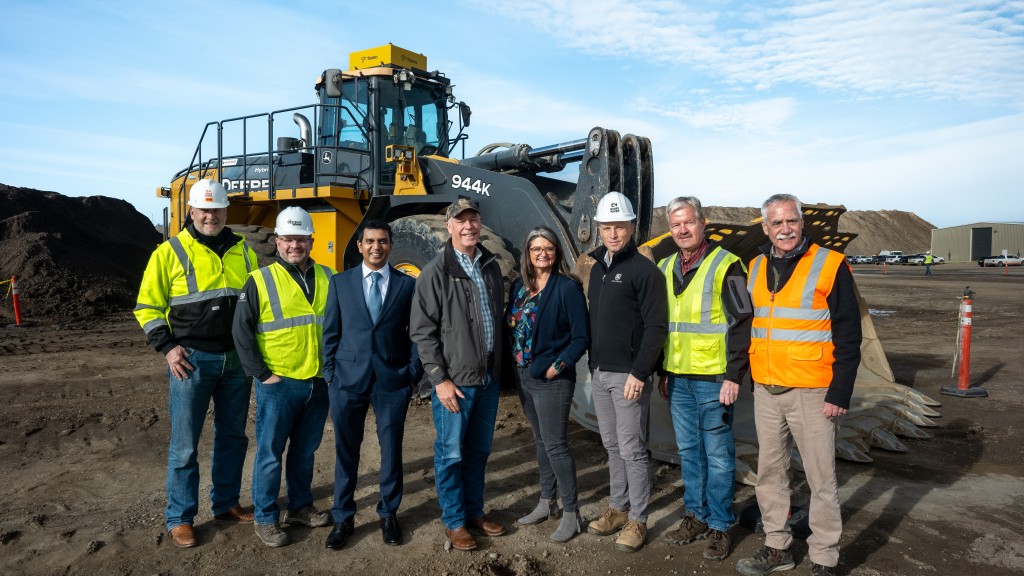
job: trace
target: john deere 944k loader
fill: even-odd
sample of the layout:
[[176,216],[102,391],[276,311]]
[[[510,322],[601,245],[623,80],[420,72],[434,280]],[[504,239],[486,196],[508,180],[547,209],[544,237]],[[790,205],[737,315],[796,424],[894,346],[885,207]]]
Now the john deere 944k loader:
[[[350,54],[348,70],[328,69],[321,73],[315,84],[317,103],[207,123],[188,167],[176,174],[170,186],[157,189],[157,195],[170,199],[166,229],[172,237],[186,225],[188,188],[201,177],[220,181],[229,192],[228,225],[249,236],[255,249],[270,252],[272,244],[265,244],[279,209],[298,205],[311,213],[316,231],[313,259],[341,270],[359,262],[352,234],[362,218],[376,218],[391,222],[394,233],[392,264],[414,275],[439,251],[446,234],[442,214],[447,204],[462,196],[478,202],[485,225],[482,243],[503,258],[503,273],[511,275],[527,232],[539,224],[557,231],[572,267],[581,253],[597,245],[597,232],[592,218],[598,199],[610,189],[625,193],[638,213],[637,242],[645,241],[650,230],[653,196],[653,169],[649,139],[594,127],[584,139],[550,146],[490,145],[475,156],[455,160],[457,150],[464,155],[471,108],[453,97],[451,82],[442,72],[428,70],[426,56],[389,45]],[[571,166],[580,166],[576,183],[541,175]]]

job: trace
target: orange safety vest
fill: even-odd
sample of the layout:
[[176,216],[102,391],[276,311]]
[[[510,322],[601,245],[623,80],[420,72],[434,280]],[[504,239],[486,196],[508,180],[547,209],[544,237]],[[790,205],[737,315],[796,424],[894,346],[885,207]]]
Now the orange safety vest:
[[753,380],[761,384],[806,388],[822,388],[831,385],[834,351],[830,313],[826,299],[832,289],[840,265],[846,264],[843,255],[812,243],[806,253],[801,256],[791,277],[780,291],[773,294],[768,287],[767,259],[763,254],[750,261],[747,288],[751,295],[754,309],[750,350],[750,367]]

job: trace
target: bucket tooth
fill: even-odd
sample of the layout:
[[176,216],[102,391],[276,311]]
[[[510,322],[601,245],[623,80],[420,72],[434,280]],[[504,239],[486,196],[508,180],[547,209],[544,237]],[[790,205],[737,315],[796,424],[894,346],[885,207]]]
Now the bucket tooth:
[[866,452],[861,450],[850,442],[840,439],[836,439],[836,456],[844,460],[859,463],[869,463],[874,461]]

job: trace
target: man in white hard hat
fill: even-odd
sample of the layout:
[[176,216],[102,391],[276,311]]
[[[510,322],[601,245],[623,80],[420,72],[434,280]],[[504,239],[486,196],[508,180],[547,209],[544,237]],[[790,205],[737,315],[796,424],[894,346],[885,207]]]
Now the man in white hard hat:
[[288,455],[285,470],[288,500],[286,524],[316,527],[330,525],[330,515],[315,508],[311,489],[315,451],[320,445],[329,408],[327,385],[322,375],[321,337],[329,280],[336,270],[314,262],[310,256],[314,231],[310,214],[300,207],[287,207],[278,214],[275,228],[277,257],[275,262],[252,273],[243,285],[234,319],[234,341],[246,373],[252,377],[256,392],[256,433],[257,449],[253,467],[253,496],[256,536],[269,547],[286,546],[290,537],[280,528],[280,511],[277,501],[281,486],[282,458],[287,446]]
[[588,532],[602,536],[618,534],[614,546],[620,551],[635,552],[643,546],[647,533],[647,508],[651,490],[650,469],[646,445],[652,378],[667,332],[667,298],[664,278],[655,264],[639,253],[632,237],[635,230],[635,215],[630,201],[620,192],[609,192],[600,199],[594,219],[603,245],[588,254],[597,262],[591,269],[588,292],[590,308],[590,367],[592,371],[592,395],[603,445],[607,451],[610,481],[610,499],[608,507],[600,517],[588,525]]
[[434,475],[446,538],[457,550],[473,550],[478,544],[469,529],[486,536],[501,536],[506,528],[484,515],[484,485],[486,465],[491,449],[499,398],[498,381],[501,371],[500,317],[503,312],[503,279],[497,259],[479,243],[482,225],[478,205],[466,199],[460,199],[449,206],[446,212],[446,225],[451,237],[439,255],[426,266],[417,281],[412,307],[410,330],[427,376],[433,386],[432,409],[437,435],[434,446]]
[[253,522],[253,514],[239,506],[240,485],[248,440],[244,433],[252,387],[242,369],[231,338],[231,325],[239,291],[247,274],[256,268],[257,256],[241,237],[225,226],[228,203],[227,193],[221,184],[211,180],[200,180],[191,187],[188,201],[191,224],[157,248],[151,256],[143,278],[134,313],[152,346],[167,359],[169,378],[169,407],[171,431],[166,488],[165,524],[173,545],[184,548],[197,545],[192,525],[198,510],[199,475],[198,444],[210,402],[214,403],[214,446],[212,458],[210,499],[213,513],[217,519],[244,523]]

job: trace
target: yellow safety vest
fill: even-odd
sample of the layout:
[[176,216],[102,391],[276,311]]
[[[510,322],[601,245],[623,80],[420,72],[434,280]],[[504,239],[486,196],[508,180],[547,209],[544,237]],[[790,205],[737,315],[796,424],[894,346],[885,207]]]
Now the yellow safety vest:
[[324,265],[315,264],[315,287],[313,303],[308,303],[305,294],[291,275],[280,263],[275,263],[254,272],[252,276],[260,298],[260,315],[256,330],[256,340],[264,360],[270,370],[277,375],[302,380],[320,376],[322,367],[321,344],[323,320],[327,297],[329,279],[334,274],[334,270]]
[[[143,277],[134,314],[144,331],[148,334],[159,326],[167,326],[173,334],[175,328],[169,320],[172,316],[172,310],[225,297],[237,297],[246,277],[255,267],[258,257],[239,235],[235,235],[240,240],[221,257],[213,251],[196,240],[187,229],[160,245],[151,256]],[[202,329],[202,326],[190,326],[189,329]]]
[[827,299],[832,289],[839,267],[847,264],[842,254],[812,243],[796,264],[792,275],[783,288],[774,294],[768,289],[767,258],[761,254],[750,262],[747,290],[751,293],[754,311],[750,352],[750,367],[754,381],[761,384],[808,388],[821,388],[830,386],[834,359],[831,319]]
[[738,257],[720,247],[715,247],[705,256],[686,289],[677,298],[673,289],[674,272],[679,256],[678,252],[660,261],[659,266],[665,276],[667,289],[669,317],[668,332],[664,347],[664,370],[676,374],[720,375],[725,373],[727,364],[726,334],[728,329],[727,319],[723,308],[721,290],[727,271],[732,264],[739,261]]

